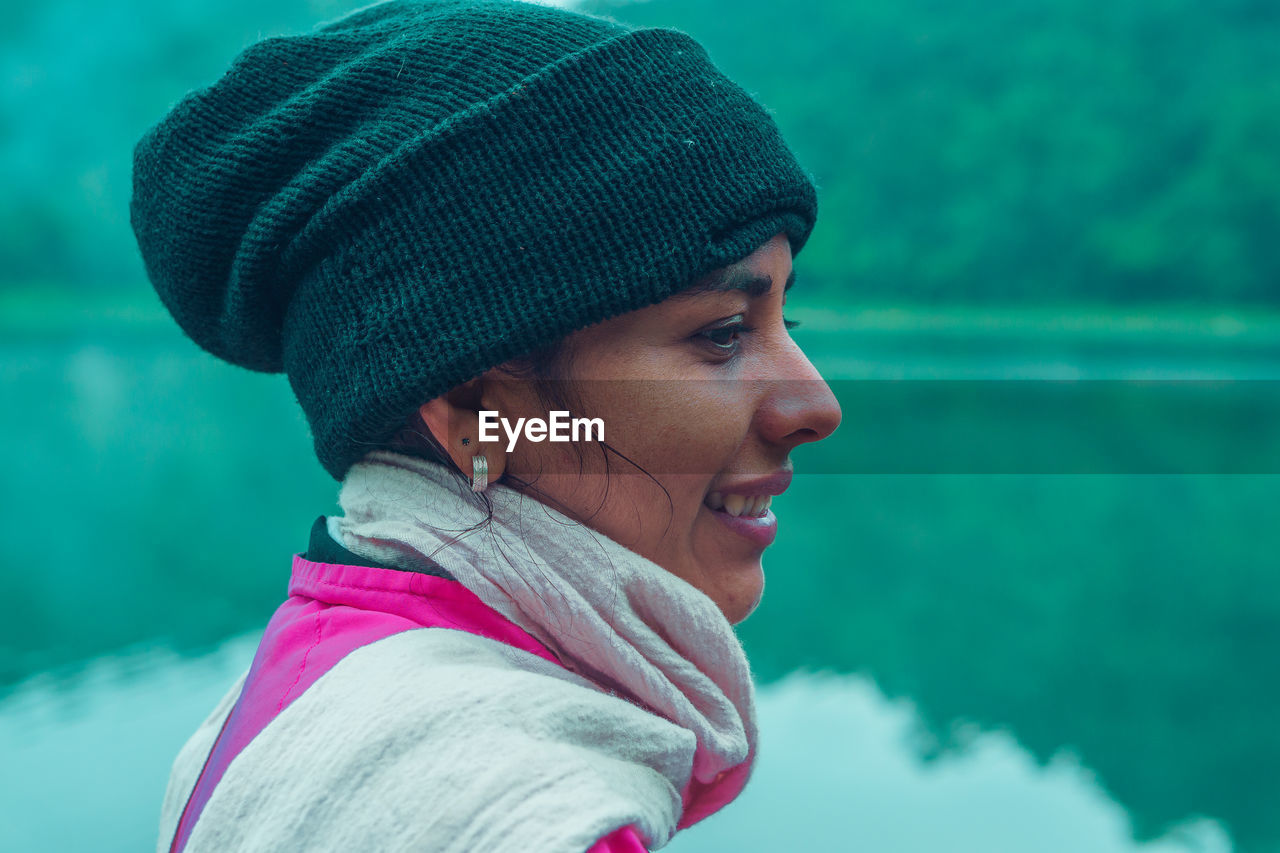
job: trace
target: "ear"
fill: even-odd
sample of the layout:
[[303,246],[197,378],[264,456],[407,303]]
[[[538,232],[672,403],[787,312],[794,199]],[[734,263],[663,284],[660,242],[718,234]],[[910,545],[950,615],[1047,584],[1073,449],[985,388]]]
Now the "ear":
[[482,407],[482,378],[476,378],[422,405],[419,410],[422,420],[461,471],[470,478],[473,467],[472,458],[478,454],[484,453],[488,466],[488,476],[491,483],[501,478],[506,468],[506,454],[500,431],[498,441],[480,442],[479,413]]

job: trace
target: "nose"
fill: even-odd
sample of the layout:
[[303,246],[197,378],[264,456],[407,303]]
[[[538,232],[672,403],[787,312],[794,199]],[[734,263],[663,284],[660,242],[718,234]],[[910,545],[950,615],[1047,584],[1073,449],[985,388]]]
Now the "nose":
[[756,416],[757,426],[764,438],[771,443],[782,446],[788,451],[799,445],[824,439],[833,433],[841,421],[841,408],[827,383],[798,346],[789,337],[776,361],[771,365],[770,378],[762,380],[763,394]]

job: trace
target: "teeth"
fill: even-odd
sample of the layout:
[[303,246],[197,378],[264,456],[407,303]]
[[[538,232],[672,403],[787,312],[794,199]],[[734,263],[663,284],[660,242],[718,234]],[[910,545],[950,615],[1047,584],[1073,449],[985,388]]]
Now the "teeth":
[[707,506],[714,510],[721,510],[736,517],[763,517],[772,504],[772,496],[768,495],[747,496],[737,495],[724,495],[718,492],[711,492],[707,497],[705,502]]

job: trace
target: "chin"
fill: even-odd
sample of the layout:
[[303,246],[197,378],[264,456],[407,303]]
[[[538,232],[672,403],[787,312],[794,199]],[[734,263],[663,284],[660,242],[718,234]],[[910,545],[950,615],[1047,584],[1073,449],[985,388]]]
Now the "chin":
[[740,575],[734,578],[739,582],[727,589],[722,589],[721,594],[717,599],[717,604],[731,624],[736,625],[746,620],[755,610],[762,600],[764,583],[763,569],[758,559]]

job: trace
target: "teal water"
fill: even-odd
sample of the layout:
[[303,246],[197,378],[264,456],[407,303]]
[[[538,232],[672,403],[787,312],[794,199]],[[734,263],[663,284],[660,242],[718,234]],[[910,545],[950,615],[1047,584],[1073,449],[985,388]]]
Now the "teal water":
[[[759,773],[740,801],[673,843],[673,850],[782,849],[789,841],[901,851],[1016,850],[1270,851],[1280,849],[1280,737],[1271,720],[1280,695],[1273,662],[1280,643],[1280,480],[1266,461],[1274,446],[1267,395],[1214,395],[1208,444],[1247,449],[1228,466],[1210,453],[1196,458],[1206,473],[1170,474],[1195,435],[1150,413],[1108,410],[1056,425],[1061,433],[1105,448],[1094,472],[865,473],[869,445],[902,460],[926,431],[905,431],[902,423],[955,424],[955,409],[922,409],[891,427],[850,385],[839,442],[797,454],[797,483],[777,501],[780,539],[767,555],[765,603],[740,630],[760,683],[764,742]],[[248,374],[209,358],[162,325],[128,322],[49,330],[13,325],[0,340],[1,419],[7,487],[0,498],[7,605],[0,631],[0,849],[134,850],[151,844],[169,760],[249,659],[255,634],[283,596],[291,552],[303,549],[311,519],[334,509],[336,488],[311,457],[304,424],[282,378]],[[844,381],[899,369],[913,351],[923,378],[1046,377],[1067,366],[1079,375],[1114,380],[1157,369],[1162,376],[1277,379],[1276,336],[1251,322],[1170,324],[1151,330],[1056,328],[1022,322],[1022,334],[914,319],[825,328],[817,315],[797,334],[829,376]],[[973,433],[1029,445],[1043,435],[1044,419],[1018,398],[991,397],[965,415]],[[1137,426],[1163,451],[1128,467]]]
[[[808,849],[900,851],[1089,853],[1228,853],[1232,845],[1218,822],[1186,820],[1157,842],[1133,843],[1127,813],[1102,791],[1092,773],[1069,751],[1041,767],[1009,732],[968,732],[965,750],[943,760],[927,761],[920,758],[921,723],[912,702],[888,699],[868,676],[796,673],[760,691],[758,713],[766,739],[752,782],[734,805],[679,835],[666,849],[681,853]],[[0,752],[7,760],[0,819],[5,850],[96,851],[107,853],[152,849],[160,800],[172,755],[251,659],[258,633],[237,635],[207,655],[187,658],[156,649],[102,657],[87,666],[74,690],[58,690],[37,677],[0,704]]]

